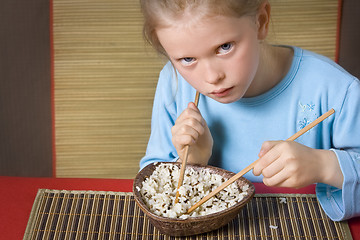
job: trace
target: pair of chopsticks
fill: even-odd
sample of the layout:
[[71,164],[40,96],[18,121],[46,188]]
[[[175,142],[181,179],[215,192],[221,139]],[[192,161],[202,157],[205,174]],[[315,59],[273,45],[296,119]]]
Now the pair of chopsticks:
[[[214,196],[229,185],[241,177],[246,173],[252,169],[253,169],[256,164],[259,160],[261,158],[259,158],[251,164],[232,177],[217,188],[213,191],[207,195],[198,202],[188,209],[187,213],[189,214],[212,197]],[[336,111],[333,109],[329,110],[329,111],[322,115],[311,123],[306,126],[302,129],[286,140],[289,141],[293,141],[315,126],[334,113]]]
[[[185,170],[187,162],[188,154],[190,145],[186,145],[185,148],[185,155],[183,160],[182,161],[180,172],[179,180],[176,195],[175,200],[175,204],[178,203],[179,199],[179,189],[182,185],[184,177]],[[194,102],[197,107],[198,105],[200,93],[197,91],[196,90],[195,102]]]

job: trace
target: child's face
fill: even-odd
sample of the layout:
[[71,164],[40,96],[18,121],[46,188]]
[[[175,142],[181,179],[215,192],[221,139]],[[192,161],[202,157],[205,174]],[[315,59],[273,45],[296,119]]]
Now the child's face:
[[224,103],[228,103],[236,101],[243,97],[249,97],[254,95],[255,89],[259,84],[254,83],[257,81],[255,77],[258,70],[260,56],[260,52],[257,28],[255,18],[249,17],[235,18],[222,16],[218,16],[211,18],[202,19],[196,22],[188,15],[186,16],[169,27],[157,29],[157,33],[159,40],[175,67],[180,73],[192,86],[203,94],[217,101]]

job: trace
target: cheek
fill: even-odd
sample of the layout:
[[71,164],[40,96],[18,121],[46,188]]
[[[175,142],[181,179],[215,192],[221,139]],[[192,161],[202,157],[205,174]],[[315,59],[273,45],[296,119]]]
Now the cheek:
[[177,68],[176,64],[175,66],[182,77],[192,86],[196,89],[199,90],[201,90],[201,74],[198,74],[198,71],[190,71],[182,70],[181,68]]
[[244,43],[241,53],[241,57],[250,64],[257,64],[259,60],[260,52],[260,47],[258,42],[257,41],[257,40],[251,38],[246,42]]
[[252,45],[254,46],[249,46],[245,48],[237,55],[237,59],[235,61],[237,66],[232,66],[233,69],[237,69],[237,73],[242,75],[246,78],[253,78],[255,75],[258,68],[259,62],[259,58],[260,54],[259,51],[259,47],[256,45]]

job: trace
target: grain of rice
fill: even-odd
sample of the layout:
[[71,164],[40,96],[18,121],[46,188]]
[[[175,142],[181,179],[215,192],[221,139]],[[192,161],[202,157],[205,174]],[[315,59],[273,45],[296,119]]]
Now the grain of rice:
[[278,229],[278,226],[274,225],[273,225],[268,226],[272,229]]

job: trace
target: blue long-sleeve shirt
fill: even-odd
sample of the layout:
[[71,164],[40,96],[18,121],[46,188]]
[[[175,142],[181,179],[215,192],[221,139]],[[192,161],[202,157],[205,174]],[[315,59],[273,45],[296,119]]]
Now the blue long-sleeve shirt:
[[[213,137],[214,143],[212,156],[209,160],[209,164],[237,173],[257,159],[262,143],[268,140],[285,140],[318,117],[332,108],[336,113],[300,137],[296,141],[309,147],[317,149],[330,149],[336,153],[345,179],[341,190],[322,183],[317,184],[316,191],[319,202],[329,217],[334,220],[341,220],[360,215],[360,81],[348,73],[330,59],[293,46],[294,53],[291,68],[282,81],[266,93],[252,98],[243,98],[236,102],[224,104],[204,96],[200,97],[199,110],[206,121]],[[196,90],[189,85],[180,74],[175,75],[173,68],[169,62],[161,71],[154,100],[151,127],[151,134],[145,156],[140,161],[141,168],[152,162],[159,161],[176,161],[178,156],[171,140],[172,136],[171,129],[177,118],[187,106],[189,102],[194,100]],[[262,182],[262,176],[254,176],[250,170],[244,177],[254,182]]]

